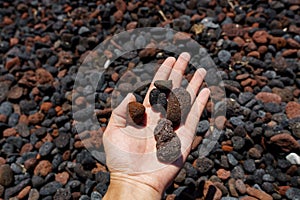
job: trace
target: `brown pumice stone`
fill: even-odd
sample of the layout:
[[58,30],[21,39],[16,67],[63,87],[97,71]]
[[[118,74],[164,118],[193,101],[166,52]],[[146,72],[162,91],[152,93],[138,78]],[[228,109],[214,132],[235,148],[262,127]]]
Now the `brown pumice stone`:
[[141,103],[137,102],[130,102],[128,105],[128,109],[129,115],[132,121],[137,125],[141,125],[143,123],[145,111],[145,107]]
[[191,107],[191,97],[189,93],[183,88],[174,88],[169,95],[168,101],[167,112],[167,119],[171,120],[173,123],[173,127],[180,125],[182,119],[183,124],[185,121],[185,119]]

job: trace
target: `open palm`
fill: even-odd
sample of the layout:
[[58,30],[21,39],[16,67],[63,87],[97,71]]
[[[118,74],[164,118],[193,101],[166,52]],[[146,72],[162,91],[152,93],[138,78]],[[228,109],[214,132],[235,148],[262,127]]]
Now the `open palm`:
[[187,116],[185,124],[182,125],[175,131],[180,139],[182,156],[171,164],[167,164],[159,162],[156,156],[156,142],[153,133],[155,126],[160,118],[160,113],[153,111],[149,102],[149,93],[154,87],[153,83],[157,80],[172,80],[174,89],[180,87],[184,72],[188,64],[190,57],[188,53],[182,53],[177,60],[172,57],[167,58],[158,70],[153,79],[143,103],[146,109],[147,122],[146,126],[140,128],[128,125],[126,121],[128,117],[127,107],[128,103],[136,100],[133,94],[129,94],[113,112],[106,130],[103,136],[103,141],[107,159],[107,165],[113,178],[120,179],[129,179],[140,182],[149,186],[161,193],[165,190],[166,186],[171,182],[176,175],[186,159],[190,151],[191,145],[193,141],[196,128],[200,117],[208,99],[210,92],[207,88],[203,89],[198,93],[200,87],[207,72],[203,69],[198,69],[191,80],[186,89],[191,96],[192,108]]

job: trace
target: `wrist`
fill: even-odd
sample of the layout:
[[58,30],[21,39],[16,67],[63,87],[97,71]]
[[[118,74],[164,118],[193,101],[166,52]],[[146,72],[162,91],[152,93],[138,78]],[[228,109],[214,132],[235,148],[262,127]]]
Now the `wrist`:
[[110,182],[110,184],[106,193],[103,199],[104,200],[109,200],[128,199],[137,200],[141,199],[146,200],[160,200],[162,196],[162,193],[157,190],[153,187],[138,180],[125,175],[113,173],[111,173]]

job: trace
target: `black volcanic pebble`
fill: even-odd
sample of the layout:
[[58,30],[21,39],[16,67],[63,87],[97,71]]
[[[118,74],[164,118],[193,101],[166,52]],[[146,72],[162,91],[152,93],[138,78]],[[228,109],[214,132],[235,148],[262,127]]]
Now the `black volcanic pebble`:
[[54,146],[55,145],[51,142],[46,142],[40,147],[39,152],[39,154],[42,156],[47,156],[52,150]]
[[151,106],[152,106],[157,104],[158,97],[160,93],[161,92],[157,89],[154,89],[150,91],[149,100]]
[[199,158],[194,161],[194,165],[198,170],[201,174],[206,173],[211,170],[214,166],[214,162],[208,158],[204,157],[200,157],[202,158]]
[[167,109],[167,105],[168,101],[167,103],[167,97],[165,93],[160,93],[157,100],[157,105],[163,106],[162,107],[166,110]]
[[169,92],[172,88],[172,80],[158,80],[154,82],[155,87],[161,91],[164,92]]
[[61,183],[54,181],[49,183],[48,183],[41,188],[40,191],[40,195],[44,196],[53,195],[55,193],[56,193],[57,190],[62,187]]
[[8,199],[13,196],[17,194],[19,192],[30,183],[30,179],[29,178],[22,181],[16,185],[12,187],[6,189],[5,192],[4,199]]
[[179,136],[174,136],[172,139],[167,142],[161,144],[157,150],[157,157],[160,162],[167,163],[171,163],[178,159],[180,157],[181,153],[181,143],[179,138],[177,137]]
[[157,157],[160,162],[169,163],[174,162],[181,154],[181,143],[175,132],[173,131],[172,122],[167,119],[163,118],[158,121],[158,123],[156,127],[155,126],[154,135],[155,139],[157,143],[156,145],[157,151]]
[[56,138],[55,138],[54,142],[56,147],[60,148],[64,148],[69,144],[70,140],[70,134],[64,133],[60,133],[58,137]]
[[245,171],[252,173],[253,172],[256,170],[255,161],[252,159],[247,159],[249,160],[245,160],[243,164]]
[[53,198],[53,200],[67,200],[71,199],[72,195],[71,196],[71,192],[69,188],[59,188],[56,192]]
[[203,120],[199,122],[198,125],[197,130],[197,134],[200,135],[204,134],[208,131],[209,127],[210,126],[209,121],[205,120]]
[[163,118],[159,120],[157,125],[154,130],[154,135],[155,139],[157,142],[157,148],[159,148],[160,144],[164,142],[167,142],[172,139],[175,135],[174,130],[173,132],[172,122],[170,120]]

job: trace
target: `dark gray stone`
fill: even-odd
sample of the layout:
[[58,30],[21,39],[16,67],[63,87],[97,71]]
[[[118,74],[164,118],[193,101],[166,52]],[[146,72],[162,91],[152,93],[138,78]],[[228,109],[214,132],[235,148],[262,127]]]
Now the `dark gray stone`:
[[56,193],[57,190],[62,187],[61,183],[54,181],[49,183],[48,183],[41,188],[40,191],[40,195],[44,196],[53,195],[55,193]]

